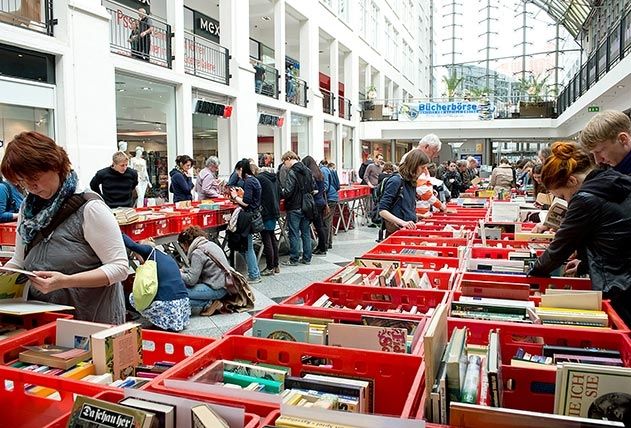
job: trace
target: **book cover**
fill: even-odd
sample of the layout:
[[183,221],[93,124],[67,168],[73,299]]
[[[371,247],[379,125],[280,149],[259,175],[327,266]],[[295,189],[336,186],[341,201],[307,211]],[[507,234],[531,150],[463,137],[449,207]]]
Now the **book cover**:
[[223,364],[223,370],[234,373],[244,375],[281,382],[284,382],[286,375],[286,371],[282,370],[274,369],[258,365],[254,365],[241,362],[226,360],[222,360]]
[[568,205],[566,201],[560,198],[554,198],[554,199],[547,213],[546,218],[543,223],[543,225],[551,229],[559,229],[568,209]]
[[374,408],[374,397],[372,393],[372,382],[360,379],[353,379],[340,376],[330,376],[315,374],[310,374],[308,373],[303,376],[304,379],[328,381],[334,384],[357,386],[362,388],[360,398],[363,408],[367,409],[367,412],[371,413]]
[[461,291],[463,296],[512,300],[528,300],[530,293],[530,286],[527,284],[500,282],[465,280],[463,279],[461,283]]
[[153,414],[151,413],[117,404],[79,395],[75,400],[70,419],[68,423],[68,428],[118,427],[133,428],[143,428],[150,427],[153,420]]
[[463,388],[465,375],[467,367],[467,355],[466,350],[467,330],[464,326],[463,328],[454,328],[448,347],[448,352],[446,356],[446,372],[449,401],[460,401]]
[[91,344],[93,359],[96,369],[97,374],[112,373],[114,380],[124,379],[134,374],[134,368],[142,363],[142,338],[140,324],[136,323],[126,323],[121,325],[97,332],[92,335]]
[[62,347],[53,345],[44,344],[42,345],[24,346],[24,351],[20,352],[19,357],[19,361],[31,364],[37,364],[67,370],[80,362],[85,361],[91,358],[91,353],[85,350],[79,349]]
[[334,323],[328,325],[328,342],[329,346],[335,346],[379,351],[384,352],[407,353],[407,330],[399,328],[375,327],[371,326]]
[[354,260],[355,264],[360,267],[378,268],[383,269],[393,266],[398,269],[400,266],[400,262],[395,260],[387,260],[367,258],[357,257]]
[[191,408],[191,428],[229,428],[228,423],[215,412],[211,408],[204,404],[199,405]]
[[63,347],[73,348],[77,348],[86,350],[90,350],[90,341],[91,335],[98,332],[112,327],[112,325],[69,319],[60,318],[56,320],[56,344]]
[[268,338],[268,339],[292,341],[297,342],[309,342],[309,323],[307,322],[286,321],[282,320],[261,318],[256,318],[253,323],[252,332],[254,337]]
[[503,383],[501,373],[501,367],[502,363],[500,347],[499,333],[499,329],[497,330],[492,330],[489,332],[488,349],[486,360],[487,365],[486,370],[488,381],[488,388],[490,396],[489,403],[491,407],[502,407]]
[[309,391],[311,390],[318,391],[325,393],[354,398],[360,403],[360,413],[364,413],[368,410],[363,406],[366,402],[364,399],[366,392],[364,387],[347,383],[343,384],[321,379],[311,379],[295,377],[287,377],[285,383],[285,389],[295,389]]
[[156,419],[158,420],[158,426],[161,428],[175,428],[175,419],[176,407],[172,405],[129,397],[120,401],[119,404],[144,411],[150,412],[156,415]]
[[625,368],[567,363],[562,363],[559,367],[561,374],[555,389],[555,399],[558,404],[557,413],[563,415],[603,420],[624,422],[627,427],[631,420],[631,369]]
[[447,306],[444,304],[439,304],[432,316],[423,340],[426,367],[425,374],[425,381],[426,395],[430,394],[433,383],[436,378],[442,356],[447,344]]

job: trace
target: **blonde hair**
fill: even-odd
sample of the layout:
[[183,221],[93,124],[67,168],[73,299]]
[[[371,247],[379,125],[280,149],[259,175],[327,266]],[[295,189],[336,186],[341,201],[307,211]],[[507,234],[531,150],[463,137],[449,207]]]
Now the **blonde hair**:
[[129,158],[125,152],[121,151],[118,151],[113,154],[112,159],[113,165],[117,165],[125,161],[129,161]]
[[615,140],[619,133],[624,132],[631,134],[631,119],[623,112],[615,110],[607,110],[594,116],[587,124],[581,132],[579,138],[582,145],[589,151],[594,150],[597,145],[603,142]]
[[297,154],[292,151],[287,151],[282,155],[281,159],[284,163],[285,160],[294,159],[299,161],[300,159]]
[[551,154],[547,158],[541,172],[541,180],[544,186],[548,189],[554,189],[565,186],[571,175],[583,173],[590,170],[593,166],[592,159],[590,155],[584,148],[573,142],[557,142],[552,145],[551,150]]

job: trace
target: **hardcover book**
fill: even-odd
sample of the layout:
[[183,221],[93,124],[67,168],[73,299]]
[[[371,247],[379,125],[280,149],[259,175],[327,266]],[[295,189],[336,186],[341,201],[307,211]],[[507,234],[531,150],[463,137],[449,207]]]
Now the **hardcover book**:
[[91,342],[92,354],[97,374],[112,373],[114,380],[124,379],[129,376],[133,375],[135,367],[142,363],[142,337],[140,324],[136,323],[127,323],[92,334]]
[[335,346],[371,350],[384,352],[407,353],[407,332],[405,329],[358,325],[334,323],[328,325],[328,345]]
[[267,338],[277,340],[282,340],[298,342],[309,342],[309,323],[307,322],[286,321],[282,320],[261,318],[255,318],[253,324],[252,331],[253,337]]
[[70,419],[68,423],[68,428],[89,428],[112,427],[139,428],[148,428],[153,426],[154,422],[154,414],[152,413],[84,396],[77,396],[74,403]]
[[85,361],[91,358],[91,352],[81,349],[69,348],[45,344],[44,345],[24,346],[25,350],[19,353],[19,360],[26,363],[43,365],[66,370],[76,365],[77,363]]

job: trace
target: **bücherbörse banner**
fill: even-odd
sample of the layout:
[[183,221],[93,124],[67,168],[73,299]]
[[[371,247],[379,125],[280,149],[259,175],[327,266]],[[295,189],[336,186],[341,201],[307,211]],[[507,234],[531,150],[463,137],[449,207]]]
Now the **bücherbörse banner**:
[[460,121],[467,120],[489,120],[493,119],[494,106],[487,102],[482,103],[467,101],[454,101],[450,102],[429,102],[403,103],[400,107],[398,113],[398,121],[417,121],[415,120],[430,121],[448,120],[452,119]]

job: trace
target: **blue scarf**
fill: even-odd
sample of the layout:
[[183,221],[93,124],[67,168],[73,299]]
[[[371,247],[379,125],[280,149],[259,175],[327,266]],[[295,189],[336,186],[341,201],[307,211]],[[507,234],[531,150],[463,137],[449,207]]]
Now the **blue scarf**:
[[28,194],[23,203],[22,216],[18,231],[25,246],[33,240],[37,233],[49,225],[55,215],[66,200],[75,193],[78,181],[77,174],[73,171],[71,171],[56,193],[49,200],[45,200],[33,194]]

